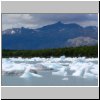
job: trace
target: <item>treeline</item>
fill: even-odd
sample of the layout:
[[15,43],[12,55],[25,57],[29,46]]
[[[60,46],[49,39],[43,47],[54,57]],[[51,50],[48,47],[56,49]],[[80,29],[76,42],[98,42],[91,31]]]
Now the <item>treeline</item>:
[[67,57],[83,57],[81,56],[90,57],[98,57],[98,46],[97,45],[95,46],[87,46],[75,47],[71,47],[65,48],[67,47],[64,48],[50,49],[34,50],[2,50],[2,57],[29,57],[27,58],[32,57],[49,57],[53,56],[54,57],[58,57],[64,55]]

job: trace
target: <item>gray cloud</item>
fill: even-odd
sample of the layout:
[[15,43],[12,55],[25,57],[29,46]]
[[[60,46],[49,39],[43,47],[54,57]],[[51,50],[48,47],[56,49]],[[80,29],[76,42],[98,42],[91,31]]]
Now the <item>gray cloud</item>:
[[83,26],[90,26],[88,25],[98,26],[98,15],[96,14],[2,14],[2,30],[3,30],[16,27],[17,28],[24,27],[33,28],[33,29],[37,28],[50,24],[56,23],[58,21],[62,21],[64,23],[77,23]]

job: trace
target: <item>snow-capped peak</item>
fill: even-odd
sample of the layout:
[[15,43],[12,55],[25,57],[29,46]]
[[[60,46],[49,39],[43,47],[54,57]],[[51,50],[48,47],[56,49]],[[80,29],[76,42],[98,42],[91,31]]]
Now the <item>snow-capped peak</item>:
[[12,29],[11,34],[15,34],[15,31],[13,30]]

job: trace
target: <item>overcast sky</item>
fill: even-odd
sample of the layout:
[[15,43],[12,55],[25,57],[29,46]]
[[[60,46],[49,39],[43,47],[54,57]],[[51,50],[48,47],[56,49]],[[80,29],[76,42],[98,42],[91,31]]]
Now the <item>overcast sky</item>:
[[90,26],[90,25],[94,26],[98,26],[98,15],[96,14],[2,14],[2,30],[13,28],[18,28],[22,27],[31,28],[35,29],[46,25],[55,23],[59,21],[63,22],[64,23],[75,23],[80,24],[80,25],[85,27],[86,26]]

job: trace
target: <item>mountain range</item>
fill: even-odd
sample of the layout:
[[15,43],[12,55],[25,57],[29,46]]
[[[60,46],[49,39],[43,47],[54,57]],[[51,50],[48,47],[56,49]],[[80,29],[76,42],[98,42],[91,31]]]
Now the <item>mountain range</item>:
[[91,26],[83,27],[75,23],[65,24],[59,21],[59,22],[52,24],[41,27],[42,28],[33,29],[21,27],[22,28],[15,28],[9,29],[2,31],[2,49],[23,50],[34,50],[38,49],[55,48],[69,47],[71,46],[73,47],[87,45],[94,45],[98,43],[98,27],[94,26]]

